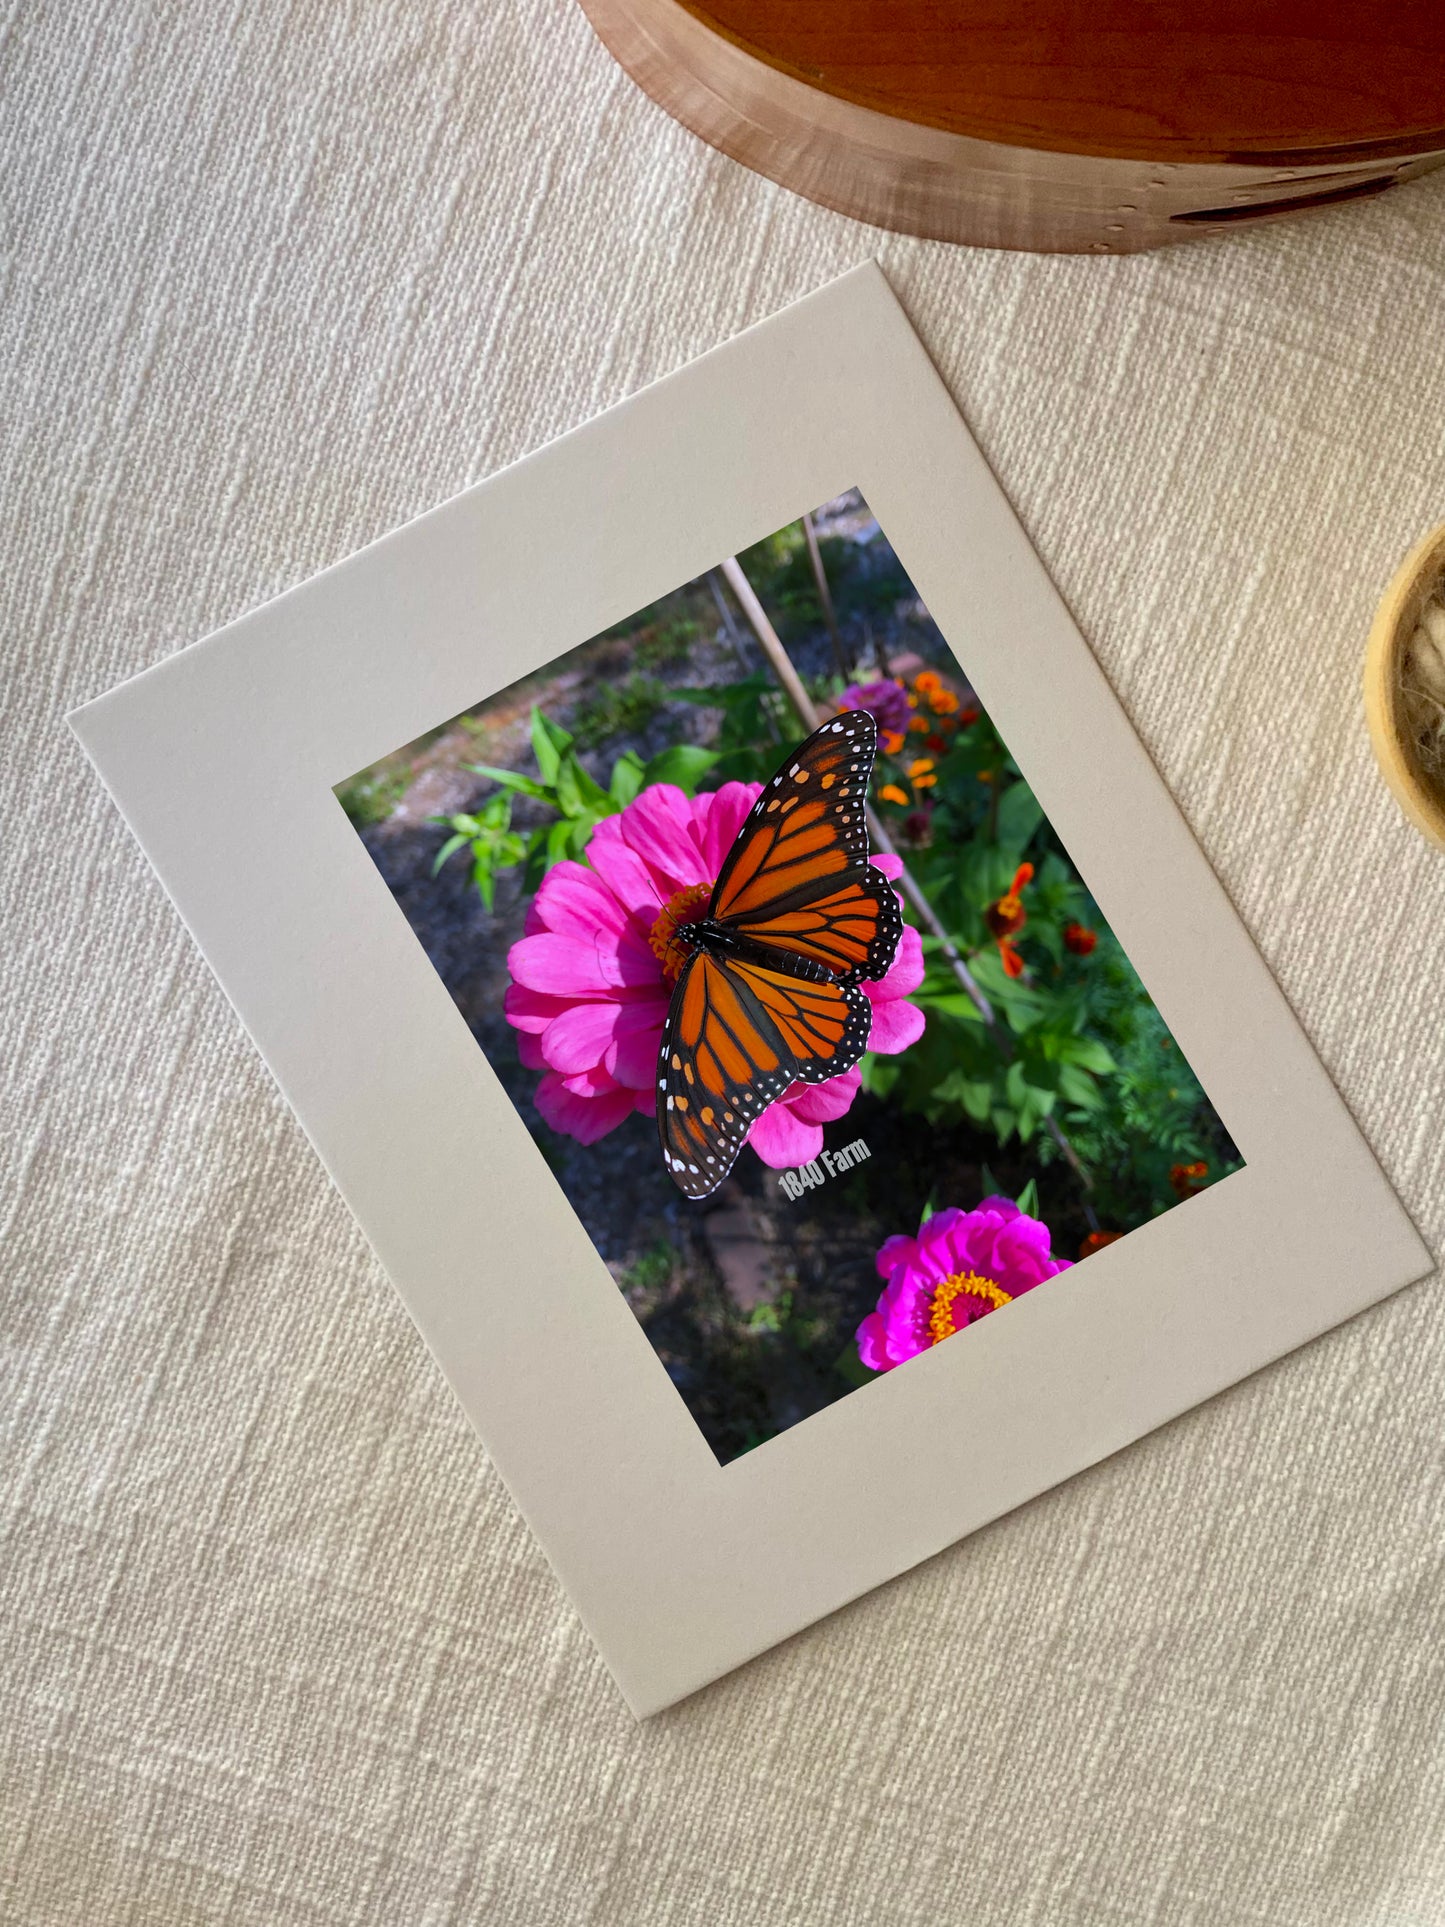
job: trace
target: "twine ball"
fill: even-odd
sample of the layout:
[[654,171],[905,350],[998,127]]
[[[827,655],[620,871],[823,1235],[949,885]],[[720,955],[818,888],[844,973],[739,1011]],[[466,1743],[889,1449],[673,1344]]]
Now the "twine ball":
[[1419,542],[1401,566],[1379,608],[1370,635],[1365,664],[1365,708],[1372,744],[1383,775],[1409,819],[1436,845],[1445,850],[1445,524]]

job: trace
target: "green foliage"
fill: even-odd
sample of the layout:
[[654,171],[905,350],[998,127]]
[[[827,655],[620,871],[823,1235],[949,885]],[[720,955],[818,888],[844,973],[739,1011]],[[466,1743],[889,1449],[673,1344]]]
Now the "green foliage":
[[1101,927],[1099,946],[1088,964],[1090,1027],[1106,1043],[1115,1064],[1105,1102],[1087,1106],[1066,1105],[1060,1119],[1081,1159],[1094,1177],[1096,1209],[1109,1221],[1125,1225],[1155,1214],[1175,1201],[1168,1174],[1175,1163],[1207,1162],[1211,1181],[1237,1166],[1238,1159],[1193,1073],[1114,936]]
[[701,632],[700,624],[691,618],[681,616],[651,626],[638,636],[634,651],[635,658],[640,668],[650,670],[668,667],[686,658]]
[[[434,859],[434,875],[461,848],[470,850],[474,882],[489,911],[493,906],[497,874],[522,865],[524,890],[534,891],[549,868],[562,859],[580,857],[599,821],[619,813],[647,784],[672,782],[690,795],[716,760],[713,752],[691,744],[673,745],[646,762],[630,749],[616,760],[605,791],[579,759],[575,737],[532,707],[531,739],[538,777],[484,764],[468,766],[501,786],[502,794],[492,797],[480,811],[433,818],[450,832]],[[525,830],[513,829],[513,805],[518,798],[530,801],[533,817],[547,813]]]
[[786,753],[800,740],[797,722],[791,706],[768,670],[761,670],[737,680],[708,687],[674,689],[673,696],[722,713],[716,740],[716,759],[708,784],[712,788],[728,781],[763,782],[773,774]]
[[[738,561],[773,622],[781,639],[787,642],[817,628],[824,621],[802,523],[793,523],[739,554]],[[854,542],[826,534],[819,536],[819,549],[835,607],[866,616],[881,614],[911,592],[909,580],[896,560],[886,569],[871,567],[863,549]]]
[[634,672],[621,683],[604,683],[580,706],[574,720],[574,739],[580,748],[592,748],[623,732],[635,734],[645,729],[668,697],[668,691],[662,683],[650,675]]
[[623,1270],[618,1282],[623,1292],[631,1297],[652,1297],[664,1290],[672,1281],[678,1262],[678,1254],[675,1248],[664,1240],[658,1240],[641,1253],[637,1259]]
[[373,770],[355,775],[336,787],[335,793],[349,820],[359,829],[383,822],[392,814],[405,791],[408,779],[405,770]]

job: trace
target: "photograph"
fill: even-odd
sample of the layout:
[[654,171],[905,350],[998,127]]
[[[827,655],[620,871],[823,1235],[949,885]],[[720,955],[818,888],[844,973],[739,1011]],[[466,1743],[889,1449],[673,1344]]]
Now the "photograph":
[[1088,1291],[1077,1267],[1114,1241],[1241,1168],[1236,1148],[989,716],[858,491],[830,501],[336,786],[337,798],[719,1462],[735,1458],[1035,1289]]

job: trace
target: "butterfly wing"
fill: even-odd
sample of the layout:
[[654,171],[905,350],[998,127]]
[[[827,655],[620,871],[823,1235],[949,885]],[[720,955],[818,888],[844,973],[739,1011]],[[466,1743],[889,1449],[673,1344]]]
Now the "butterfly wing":
[[869,861],[870,847],[865,808],[877,740],[877,724],[869,712],[855,709],[824,724],[810,736],[764,788],[733,844],[710,902],[710,919],[727,932],[734,948],[760,962],[772,961],[814,975],[825,972],[854,983],[883,977],[892,962],[904,926],[896,895]]
[[852,1067],[863,1053],[871,1021],[871,1005],[861,988],[828,976],[817,982],[749,960],[698,950],[688,959],[674,989],[659,1059],[657,1121],[666,1168],[689,1198],[706,1197],[730,1170],[753,1121],[795,1081],[822,1082]]

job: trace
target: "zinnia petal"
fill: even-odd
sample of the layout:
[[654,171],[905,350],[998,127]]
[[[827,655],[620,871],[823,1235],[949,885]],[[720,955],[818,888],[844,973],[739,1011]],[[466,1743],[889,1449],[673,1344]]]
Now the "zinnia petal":
[[622,1006],[619,1021],[607,1060],[607,1068],[619,1084],[646,1091],[654,1097],[648,1108],[655,1108],[655,1087],[658,1074],[658,1064],[669,1001],[666,994]]
[[881,1315],[876,1310],[867,1315],[857,1330],[857,1342],[860,1360],[869,1369],[879,1373],[889,1368],[894,1361],[889,1356],[885,1326]]
[[576,1002],[549,1025],[541,1040],[543,1054],[548,1066],[566,1077],[603,1064],[609,1049],[616,1042],[627,1006],[615,1001]]
[[812,1085],[796,1081],[776,1104],[785,1104],[801,1122],[812,1124],[835,1121],[846,1115],[861,1087],[861,1073],[856,1066],[850,1070],[820,1084]]
[[896,1000],[874,1001],[872,1019],[867,1042],[867,1049],[887,1054],[896,1054],[906,1049],[922,1035],[926,1025],[925,1014],[918,1006],[900,997]]
[[786,1169],[807,1163],[816,1158],[823,1147],[822,1125],[808,1123],[797,1117],[793,1109],[785,1102],[775,1102],[751,1126],[747,1140],[763,1163],[774,1169]]
[[663,887],[661,894],[663,901],[681,888],[715,880],[706,872],[701,851],[693,830],[690,800],[674,785],[659,782],[643,790],[618,819],[625,842],[642,860]]
[[535,901],[550,931],[590,943],[599,932],[606,932],[616,941],[630,927],[626,910],[596,872],[568,859],[548,870]]
[[594,1143],[624,1122],[635,1106],[632,1091],[619,1090],[605,1096],[585,1097],[569,1091],[555,1072],[547,1072],[537,1087],[535,1102],[544,1121],[555,1130],[586,1144]]

